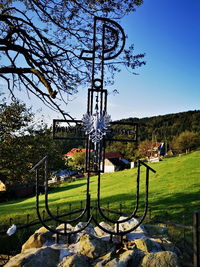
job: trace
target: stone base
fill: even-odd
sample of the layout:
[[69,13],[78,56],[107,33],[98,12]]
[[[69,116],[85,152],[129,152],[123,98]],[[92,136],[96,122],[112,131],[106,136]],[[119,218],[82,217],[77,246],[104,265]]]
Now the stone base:
[[[60,239],[60,244],[55,244],[55,239],[54,235],[43,227],[36,231],[25,243],[22,248],[22,252],[16,256],[12,257],[5,267],[52,267],[56,266],[61,267],[88,267],[92,266],[97,267],[126,267],[130,266],[137,267],[145,267],[149,266],[156,267],[179,267],[178,258],[180,254],[179,250],[167,239],[166,235],[163,237],[160,236],[156,237],[154,232],[166,233],[166,229],[156,228],[156,226],[151,227],[149,226],[150,231],[148,231],[148,227],[141,226],[134,231],[126,235],[121,245],[118,238],[113,238],[113,242],[110,242],[108,234],[99,229],[95,228],[91,225],[83,231],[71,237],[72,244],[67,244],[65,237]],[[132,228],[137,222],[135,218],[123,224],[120,224],[120,230],[126,230]],[[66,228],[73,230],[83,226],[85,223],[80,223],[74,227],[68,224]],[[113,228],[104,222],[100,223],[107,229],[111,230]],[[61,225],[56,228],[63,232],[63,226]],[[154,236],[149,235],[153,228]]]

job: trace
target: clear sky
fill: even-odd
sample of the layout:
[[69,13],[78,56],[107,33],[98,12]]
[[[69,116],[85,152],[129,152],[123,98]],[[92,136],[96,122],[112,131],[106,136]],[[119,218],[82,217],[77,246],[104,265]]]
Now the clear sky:
[[[136,53],[145,53],[146,65],[139,68],[135,71],[140,75],[133,75],[125,69],[119,74],[117,74],[115,84],[113,88],[118,90],[120,94],[108,96],[108,112],[114,120],[129,117],[147,117],[157,115],[161,115],[191,110],[200,109],[200,0],[144,0],[144,4],[133,13],[122,20],[121,24],[125,32],[128,36],[127,44],[134,43]],[[86,91],[82,91],[74,101],[69,104],[67,111],[79,118],[85,112],[86,106]]]
[[[191,110],[200,109],[200,0],[144,0],[144,4],[133,13],[122,20],[121,24],[125,32],[128,36],[127,45],[134,43],[136,53],[146,53],[145,57],[146,65],[136,70],[138,75],[130,74],[125,68],[121,73],[116,75],[115,85],[111,88],[105,88],[111,91],[116,88],[120,94],[108,96],[108,112],[113,120],[131,117],[147,117]],[[79,92],[68,105],[66,109],[73,117],[80,119],[86,111],[87,88],[80,88]],[[54,118],[61,118],[61,116],[48,110],[38,101],[34,102],[39,104],[34,106],[34,110],[42,106],[47,120],[50,121]]]

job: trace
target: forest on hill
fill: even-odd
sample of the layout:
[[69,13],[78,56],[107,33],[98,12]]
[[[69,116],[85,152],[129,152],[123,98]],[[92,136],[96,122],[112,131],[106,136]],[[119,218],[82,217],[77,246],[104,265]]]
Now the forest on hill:
[[138,123],[139,133],[139,141],[143,141],[147,139],[160,142],[165,140],[170,141],[175,137],[179,135],[185,131],[191,131],[200,134],[200,110],[195,110],[193,111],[181,112],[179,113],[163,115],[141,118],[142,119],[136,118],[131,118],[120,120],[122,122],[134,122]]
[[[9,104],[3,101],[0,104],[0,123],[2,127],[0,129],[0,149],[1,153],[0,162],[0,180],[4,183],[11,185],[22,183],[33,182],[36,178],[30,175],[30,169],[41,159],[46,155],[48,155],[50,171],[63,169],[71,167],[63,156],[73,148],[85,148],[84,128],[80,121],[80,130],[83,137],[81,141],[77,127],[77,125],[64,128],[66,130],[57,134],[64,135],[64,139],[55,140],[52,135],[53,129],[44,123],[36,125],[34,121],[34,114],[27,108],[25,104],[18,101]],[[112,122],[108,132],[105,138],[105,148],[106,152],[119,152],[126,159],[132,161],[139,159],[146,159],[160,142],[165,143],[165,152],[172,151],[172,154],[177,153],[185,153],[200,148],[200,110],[191,111],[139,119],[137,118],[130,118],[119,121]],[[85,153],[77,156],[77,161],[73,160],[73,168],[83,168],[85,165]],[[122,139],[129,139],[134,140],[135,136],[134,127],[127,125],[127,123],[138,123],[138,142],[122,142]],[[76,134],[78,139],[70,139],[70,137],[75,137]]]

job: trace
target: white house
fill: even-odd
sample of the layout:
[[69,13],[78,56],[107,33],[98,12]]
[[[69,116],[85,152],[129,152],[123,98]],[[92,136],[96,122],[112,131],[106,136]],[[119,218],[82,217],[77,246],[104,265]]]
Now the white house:
[[110,153],[105,153],[104,168],[104,172],[107,173],[116,172],[114,171],[122,170],[126,168],[130,165],[129,161],[126,160],[122,158],[121,154],[117,152],[108,152]]

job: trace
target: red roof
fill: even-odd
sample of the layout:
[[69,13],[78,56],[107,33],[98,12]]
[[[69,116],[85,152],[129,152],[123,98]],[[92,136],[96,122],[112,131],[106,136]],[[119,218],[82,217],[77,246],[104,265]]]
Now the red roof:
[[86,150],[87,149],[76,148],[72,148],[70,151],[63,155],[67,156],[71,156],[75,153],[80,152],[85,152]]
[[[64,155],[64,156],[68,156],[68,157],[72,156],[76,153],[82,152],[86,152],[86,149],[84,148],[72,148],[70,151],[65,154]],[[93,151],[92,149],[91,152]]]
[[121,158],[122,157],[120,153],[118,152],[109,152],[105,153],[105,158],[108,158],[106,159],[111,158]]
[[[69,157],[74,155],[75,153],[82,152],[86,152],[86,149],[84,148],[73,148],[68,152],[63,155]],[[122,155],[118,152],[109,152],[105,153],[105,158],[118,158],[118,159],[122,157]],[[93,150],[90,151],[93,152]]]

